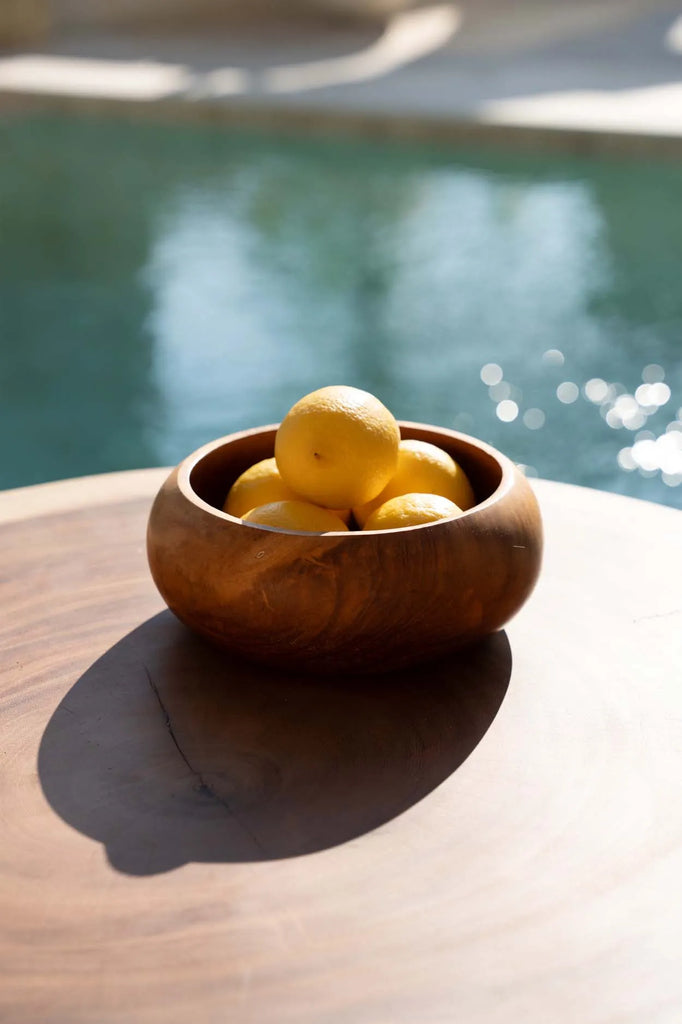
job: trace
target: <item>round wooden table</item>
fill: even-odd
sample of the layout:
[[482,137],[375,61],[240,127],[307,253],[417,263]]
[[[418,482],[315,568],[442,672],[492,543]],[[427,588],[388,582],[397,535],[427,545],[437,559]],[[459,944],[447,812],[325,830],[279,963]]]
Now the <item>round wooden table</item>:
[[389,677],[321,678],[281,675],[239,663],[193,637],[164,610],[147,571],[144,538],[150,500],[166,473],[157,469],[40,486],[0,495],[0,760],[0,1020],[52,1024],[225,1024],[384,1024],[624,1023],[669,1024],[682,1020],[682,516],[675,510],[564,485],[536,483],[546,526],[546,555],[538,589],[506,631],[444,663]]

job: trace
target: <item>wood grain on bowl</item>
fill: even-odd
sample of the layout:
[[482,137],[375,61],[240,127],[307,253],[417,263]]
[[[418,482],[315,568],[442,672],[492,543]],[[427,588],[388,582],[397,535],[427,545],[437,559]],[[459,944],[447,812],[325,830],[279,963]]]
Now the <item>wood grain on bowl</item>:
[[443,447],[462,465],[474,488],[478,505],[458,518],[395,531],[316,534],[288,533],[242,523],[220,511],[230,484],[248,466],[273,454],[276,426],[264,427],[219,439],[189,456],[168,476],[153,505],[148,526],[148,558],[154,581],[171,610],[191,628],[239,654],[281,667],[293,666],[332,671],[389,669],[441,655],[501,628],[528,598],[537,578],[543,549],[540,513],[530,486],[511,461],[484,443],[450,430],[402,422],[402,437],[418,438]]

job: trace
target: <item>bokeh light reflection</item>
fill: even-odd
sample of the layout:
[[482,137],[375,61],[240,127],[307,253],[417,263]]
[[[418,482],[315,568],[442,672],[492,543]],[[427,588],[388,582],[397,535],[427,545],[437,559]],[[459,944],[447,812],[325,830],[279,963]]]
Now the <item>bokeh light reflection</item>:
[[609,386],[606,381],[600,378],[592,378],[585,383],[583,390],[585,396],[589,401],[598,404],[608,399],[609,393]]
[[544,426],[546,419],[544,411],[538,408],[530,408],[523,414],[523,422],[526,427],[531,430],[536,430],[540,429]]
[[517,403],[509,399],[507,399],[502,401],[497,405],[496,414],[499,420],[508,423],[513,421],[518,417],[519,409]]
[[493,402],[498,403],[511,397],[512,391],[511,385],[505,381],[501,381],[489,387],[489,396]]
[[556,392],[557,398],[564,404],[572,404],[579,398],[579,388],[574,382],[568,381],[563,382],[557,387]]
[[483,366],[480,372],[480,377],[484,384],[491,386],[497,385],[497,384],[502,381],[503,375],[502,367],[495,363],[488,363]]
[[631,447],[625,447],[619,451],[617,458],[618,464],[620,468],[627,472],[631,472],[637,469],[637,464],[633,456]]

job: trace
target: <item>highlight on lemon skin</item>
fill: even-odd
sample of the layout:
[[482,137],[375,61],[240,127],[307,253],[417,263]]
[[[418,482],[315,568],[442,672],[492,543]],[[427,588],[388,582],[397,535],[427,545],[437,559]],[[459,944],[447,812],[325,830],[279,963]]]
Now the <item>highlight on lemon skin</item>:
[[398,529],[436,522],[443,519],[454,518],[462,514],[463,510],[450,500],[440,495],[424,493],[408,493],[389,499],[372,512],[367,519],[363,527],[364,531]]
[[455,503],[463,511],[475,505],[475,496],[469,480],[459,464],[444,450],[431,443],[414,439],[400,441],[396,472],[379,495],[364,505],[354,507],[353,512],[358,525],[362,527],[372,512],[391,498],[410,493],[427,493],[440,495]]
[[348,526],[332,511],[301,500],[282,500],[268,503],[250,510],[241,517],[242,521],[251,524],[268,526],[288,531],[321,533],[336,532],[348,532]]
[[285,483],[304,499],[329,509],[343,509],[365,504],[381,492],[396,471],[400,436],[398,424],[391,413],[376,397],[361,389],[340,385],[322,388],[303,397],[288,412],[277,431],[275,446],[276,464]]

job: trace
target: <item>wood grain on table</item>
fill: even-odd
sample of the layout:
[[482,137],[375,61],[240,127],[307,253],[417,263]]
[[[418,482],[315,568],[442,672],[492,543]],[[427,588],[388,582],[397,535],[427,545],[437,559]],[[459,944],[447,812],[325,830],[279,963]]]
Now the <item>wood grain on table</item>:
[[166,474],[160,470],[50,485],[0,495],[0,985],[0,1020],[60,1024],[187,1021],[322,1024],[398,1022],[678,1024],[682,1008],[682,596],[682,516],[674,510],[563,485],[536,483],[546,530],[546,558],[538,589],[507,631],[448,661],[395,676],[336,679],[280,675],[226,658],[189,634],[164,610],[147,571],[143,537],[151,498]]

